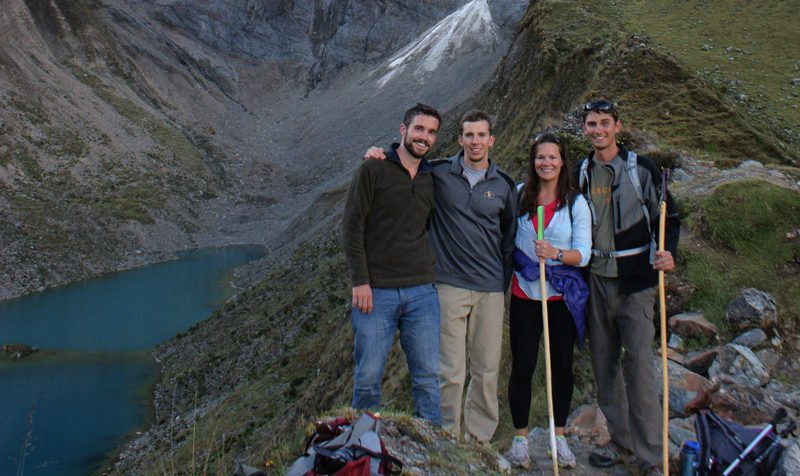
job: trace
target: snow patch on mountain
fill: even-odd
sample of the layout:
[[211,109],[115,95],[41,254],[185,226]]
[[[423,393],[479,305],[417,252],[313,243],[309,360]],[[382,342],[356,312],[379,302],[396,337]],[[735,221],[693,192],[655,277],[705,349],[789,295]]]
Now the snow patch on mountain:
[[405,71],[408,66],[414,67],[413,76],[420,80],[428,73],[435,71],[443,60],[478,50],[491,51],[499,44],[498,27],[493,20],[487,0],[473,0],[468,3],[436,24],[424,33],[420,37],[403,48],[385,63],[371,73],[382,75],[377,81],[378,88],[382,88],[393,78]]

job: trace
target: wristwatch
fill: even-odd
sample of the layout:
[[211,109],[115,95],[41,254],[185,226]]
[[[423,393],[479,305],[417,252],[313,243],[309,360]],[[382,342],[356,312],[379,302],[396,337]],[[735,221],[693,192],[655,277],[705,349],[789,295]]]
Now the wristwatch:
[[562,262],[563,262],[563,257],[564,255],[563,250],[559,249],[558,248],[557,258],[556,256],[557,261]]

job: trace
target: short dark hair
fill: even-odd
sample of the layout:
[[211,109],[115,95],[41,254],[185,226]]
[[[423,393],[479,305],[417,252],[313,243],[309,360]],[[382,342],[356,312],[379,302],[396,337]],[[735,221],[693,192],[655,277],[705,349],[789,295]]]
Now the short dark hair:
[[587,117],[590,112],[602,113],[611,115],[614,118],[615,122],[619,120],[619,111],[614,103],[602,97],[598,97],[585,103],[582,107],[581,110],[582,123],[585,123]]
[[433,117],[437,119],[441,126],[441,117],[439,113],[436,109],[431,106],[422,103],[418,103],[413,107],[406,111],[404,116],[403,123],[406,127],[409,127],[414,118],[419,115],[425,115]]
[[462,117],[460,123],[461,129],[463,133],[463,126],[465,122],[474,122],[485,121],[489,124],[489,128],[490,134],[492,127],[492,121],[489,115],[485,112],[481,110],[474,109],[465,113]]

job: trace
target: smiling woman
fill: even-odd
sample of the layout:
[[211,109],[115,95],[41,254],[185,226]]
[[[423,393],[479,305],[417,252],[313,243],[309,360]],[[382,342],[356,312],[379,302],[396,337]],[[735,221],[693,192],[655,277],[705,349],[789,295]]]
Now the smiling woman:
[[229,284],[231,269],[263,256],[265,249],[256,245],[193,251],[179,259],[50,290],[42,293],[0,303],[0,336],[11,342],[22,342],[45,349],[18,362],[0,362],[0,377],[4,390],[0,395],[0,474],[58,475],[85,475],[97,470],[105,455],[120,444],[126,433],[145,424],[150,410],[150,390],[158,376],[156,364],[150,355],[150,348],[205,318],[233,292]]

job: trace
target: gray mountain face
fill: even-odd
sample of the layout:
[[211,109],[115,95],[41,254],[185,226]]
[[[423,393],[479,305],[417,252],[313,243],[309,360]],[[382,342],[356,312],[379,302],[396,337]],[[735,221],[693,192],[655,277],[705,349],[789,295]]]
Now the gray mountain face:
[[8,0],[0,13],[0,215],[4,252],[0,264],[7,272],[0,280],[0,298],[167,257],[173,251],[189,247],[260,242],[273,248],[325,226],[330,210],[320,206],[320,200],[333,203],[367,146],[396,140],[403,110],[421,100],[446,112],[476,96],[492,76],[527,5],[513,0],[382,1],[378,0],[214,1],[123,0],[69,1]]

